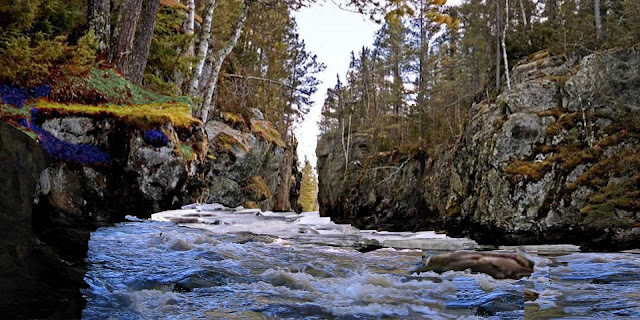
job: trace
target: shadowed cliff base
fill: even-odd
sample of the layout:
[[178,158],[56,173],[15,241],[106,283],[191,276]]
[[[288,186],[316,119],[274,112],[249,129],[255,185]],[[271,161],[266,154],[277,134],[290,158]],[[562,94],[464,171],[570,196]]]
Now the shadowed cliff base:
[[45,150],[28,136],[4,122],[0,122],[0,175],[5,180],[0,186],[0,233],[2,237],[0,241],[0,281],[2,288],[0,292],[0,313],[5,317],[16,319],[50,318],[67,319],[79,318],[86,303],[79,289],[84,287],[84,261],[79,265],[71,266],[47,246],[38,241],[32,229],[31,211],[33,198],[40,174],[50,162]]

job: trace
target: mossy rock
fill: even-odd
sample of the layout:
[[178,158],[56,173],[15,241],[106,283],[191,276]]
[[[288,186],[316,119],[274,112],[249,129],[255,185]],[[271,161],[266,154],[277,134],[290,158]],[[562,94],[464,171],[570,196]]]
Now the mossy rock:
[[173,97],[160,94],[145,89],[130,82],[117,73],[114,69],[108,68],[93,68],[86,72],[79,72],[67,67],[62,67],[58,72],[54,74],[51,91],[51,100],[58,102],[98,105],[108,104],[121,105],[147,104],[158,103],[181,103],[191,107],[193,101],[188,97]]
[[137,105],[118,106],[114,105],[100,105],[96,106],[92,105],[72,104],[53,103],[41,101],[37,104],[38,114],[45,118],[52,117],[79,116],[85,116],[95,118],[114,118],[130,126],[143,130],[152,129],[170,123],[177,129],[182,129],[189,130],[191,127],[200,125],[203,123],[191,115],[188,105],[181,103],[161,103]]
[[553,164],[551,161],[546,160],[537,162],[535,161],[527,161],[517,160],[510,163],[503,169],[505,173],[509,174],[513,176],[519,176],[523,177],[528,180],[534,181],[538,181],[542,179],[547,173],[551,171]]
[[251,120],[251,129],[253,133],[257,134],[264,139],[281,147],[285,147],[286,145],[282,139],[279,132],[274,128],[270,122],[263,120]]
[[245,153],[249,151],[249,147],[245,143],[234,136],[225,132],[222,132],[217,135],[213,144],[219,147],[217,149],[223,151],[232,150],[234,147]]
[[271,193],[267,185],[262,176],[254,176],[248,179],[246,187],[243,189],[250,194],[251,198],[257,201],[263,200],[271,198]]
[[226,123],[235,128],[238,127],[245,127],[246,125],[245,121],[242,115],[237,113],[229,112],[221,112],[220,116],[224,121]]
[[180,151],[185,161],[190,161],[192,160],[194,156],[194,152],[193,148],[191,144],[183,143],[179,143],[179,145]]

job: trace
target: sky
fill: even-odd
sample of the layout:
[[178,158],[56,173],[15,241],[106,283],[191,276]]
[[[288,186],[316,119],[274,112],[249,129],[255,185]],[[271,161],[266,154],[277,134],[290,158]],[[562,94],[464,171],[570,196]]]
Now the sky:
[[[370,46],[373,42],[375,33],[381,26],[368,19],[368,16],[343,10],[334,4],[332,0],[327,0],[300,10],[294,13],[301,37],[305,40],[307,50],[317,55],[318,59],[326,65],[326,70],[318,74],[317,78],[322,82],[319,86],[317,91],[312,97],[314,104],[302,123],[296,128],[295,133],[298,140],[298,154],[301,165],[306,157],[310,161],[312,166],[316,168],[316,158],[315,151],[319,132],[318,123],[327,88],[334,86],[336,82],[336,74],[340,74],[341,79],[344,79],[349,66],[351,50],[357,53],[365,46]],[[448,0],[447,5],[459,5],[462,0]]]
[[326,89],[335,85],[337,73],[343,80],[348,70],[351,50],[357,52],[364,46],[369,46],[373,43],[374,33],[380,26],[369,20],[363,15],[342,10],[329,0],[300,10],[294,14],[298,25],[300,35],[305,41],[307,50],[318,55],[318,59],[327,65],[326,70],[316,76],[322,82],[312,98],[314,102],[310,112],[296,130],[295,134],[298,140],[298,151],[299,159],[302,165],[306,155],[314,168],[316,164],[315,150],[317,137],[319,132],[317,123],[320,119],[321,108],[326,94]]

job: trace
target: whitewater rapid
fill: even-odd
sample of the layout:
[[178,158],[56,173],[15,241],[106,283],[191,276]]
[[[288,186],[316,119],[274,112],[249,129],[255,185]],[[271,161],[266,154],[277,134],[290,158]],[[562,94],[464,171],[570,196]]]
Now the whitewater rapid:
[[[334,224],[316,214],[268,213],[210,205],[187,207],[183,210],[155,214],[152,221],[139,220],[99,229],[93,233],[89,244],[86,298],[88,302],[83,319],[489,319],[539,319],[560,318],[585,319],[640,318],[640,255],[629,253],[581,253],[571,246],[540,246],[527,248],[536,262],[534,274],[520,280],[496,280],[487,275],[462,272],[407,274],[421,260],[424,250],[434,254],[448,247],[452,250],[476,248],[477,244],[466,239],[453,239],[437,233],[381,233],[358,230],[350,226]],[[535,301],[524,301],[524,288],[540,293]],[[421,249],[402,248],[413,245]]]

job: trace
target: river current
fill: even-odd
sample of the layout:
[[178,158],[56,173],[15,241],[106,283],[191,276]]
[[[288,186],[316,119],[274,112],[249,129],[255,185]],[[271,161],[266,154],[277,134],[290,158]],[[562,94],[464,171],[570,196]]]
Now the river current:
[[[556,318],[579,319],[640,319],[640,255],[631,253],[595,253],[565,252],[537,247],[538,252],[528,251],[536,263],[533,275],[519,280],[496,280],[487,275],[464,272],[427,273],[408,275],[407,271],[416,267],[425,253],[438,253],[433,250],[384,248],[366,252],[358,251],[353,243],[363,238],[358,230],[328,223],[315,215],[275,214],[252,211],[243,213],[215,211],[186,210],[168,215],[183,217],[174,221],[191,226],[187,228],[168,221],[131,221],[99,229],[92,234],[88,251],[85,297],[89,300],[82,319],[549,319]],[[535,301],[525,301],[524,288],[539,293]],[[160,215],[156,220],[172,220]],[[437,241],[442,236],[432,234]],[[263,227],[265,235],[258,232]],[[243,229],[239,225],[251,226]]]

